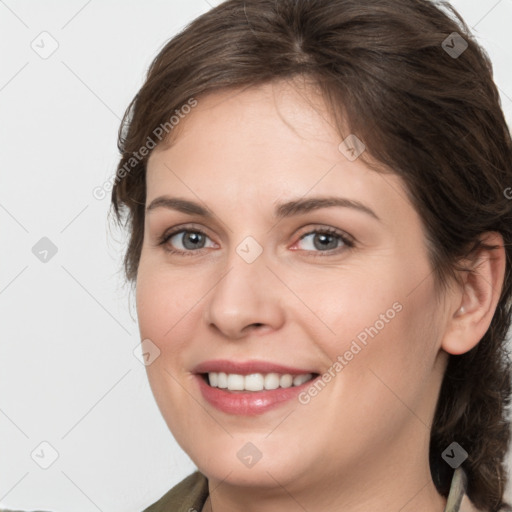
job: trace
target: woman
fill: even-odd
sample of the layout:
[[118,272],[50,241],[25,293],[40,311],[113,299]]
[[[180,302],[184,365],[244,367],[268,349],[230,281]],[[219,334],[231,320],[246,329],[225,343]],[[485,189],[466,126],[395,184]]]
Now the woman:
[[512,184],[512,145],[488,58],[454,8],[424,0],[229,0],[196,19],[163,48],[150,67],[146,81],[127,110],[120,132],[121,157],[111,201],[118,220],[127,224],[130,238],[125,258],[126,277],[135,284],[141,337],[152,391],[171,433],[199,468],[146,511],[178,510],[227,511],[494,511],[511,510],[503,500],[506,478],[505,460],[509,443],[510,361],[504,344],[511,317],[512,202],[507,191]]

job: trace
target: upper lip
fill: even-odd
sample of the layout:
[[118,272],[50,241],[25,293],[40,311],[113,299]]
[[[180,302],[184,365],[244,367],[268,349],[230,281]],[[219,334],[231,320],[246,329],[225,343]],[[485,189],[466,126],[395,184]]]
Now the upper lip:
[[254,360],[237,362],[230,360],[219,360],[203,361],[192,369],[193,373],[198,373],[221,372],[233,374],[247,375],[254,373],[260,373],[264,374],[271,373],[298,375],[310,373],[317,373],[311,370],[295,368],[279,364],[266,361]]

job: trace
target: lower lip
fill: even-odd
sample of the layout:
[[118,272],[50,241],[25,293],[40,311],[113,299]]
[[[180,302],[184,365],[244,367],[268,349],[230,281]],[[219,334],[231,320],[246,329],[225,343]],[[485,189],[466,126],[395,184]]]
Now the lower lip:
[[229,391],[228,390],[209,386],[202,376],[198,374],[196,376],[202,395],[207,402],[221,411],[230,414],[250,416],[261,414],[295,398],[302,391],[316,381],[319,376],[299,386],[294,386],[287,388],[279,388],[272,390],[265,390],[257,392]]

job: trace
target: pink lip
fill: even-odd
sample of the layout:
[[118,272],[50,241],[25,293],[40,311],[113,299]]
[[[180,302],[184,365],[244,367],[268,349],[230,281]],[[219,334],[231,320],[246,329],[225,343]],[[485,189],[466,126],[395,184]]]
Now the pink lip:
[[275,373],[297,375],[309,373],[318,373],[310,369],[299,369],[269,362],[253,360],[254,361],[237,362],[229,360],[212,360],[203,362],[196,366],[191,372],[195,373],[222,372],[228,373],[244,375],[255,373]]
[[294,398],[302,391],[316,381],[317,377],[299,386],[294,386],[287,388],[279,388],[272,390],[263,390],[258,392],[232,391],[209,386],[202,375],[209,372],[216,372],[235,373],[243,375],[254,373],[287,373],[295,375],[318,372],[305,370],[259,361],[253,361],[237,363],[232,361],[221,360],[203,362],[194,368],[195,375],[201,394],[206,401],[220,411],[230,414],[250,416],[261,414],[287,402]]

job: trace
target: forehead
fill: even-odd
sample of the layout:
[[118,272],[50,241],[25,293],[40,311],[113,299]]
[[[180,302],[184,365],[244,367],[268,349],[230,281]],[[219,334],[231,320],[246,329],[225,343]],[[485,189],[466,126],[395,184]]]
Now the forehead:
[[[214,150],[221,146],[227,158],[234,156],[238,148],[243,148],[244,152],[239,156],[248,160],[254,152],[262,159],[270,157],[275,160],[277,149],[282,157],[294,152],[304,156],[316,151],[321,156],[326,147],[337,146],[338,135],[329,116],[328,110],[321,97],[312,87],[299,83],[295,80],[271,82],[246,88],[225,89],[206,94],[197,98],[197,106],[187,114],[182,117],[171,133],[171,147],[178,148],[195,146],[197,151]],[[169,145],[160,144],[152,153],[150,161],[163,151],[169,149]]]
[[401,180],[395,175],[380,176],[359,159],[351,161],[338,149],[342,139],[320,94],[310,87],[300,84],[281,81],[243,89],[217,91],[197,98],[198,104],[191,112],[182,118],[171,146],[158,146],[152,153],[147,166],[147,201],[163,193],[190,197],[194,195],[200,198],[248,204],[257,201],[259,207],[270,205],[280,198],[309,194],[339,194],[373,202],[376,208],[399,210],[410,207]]

